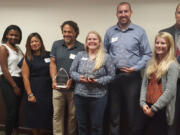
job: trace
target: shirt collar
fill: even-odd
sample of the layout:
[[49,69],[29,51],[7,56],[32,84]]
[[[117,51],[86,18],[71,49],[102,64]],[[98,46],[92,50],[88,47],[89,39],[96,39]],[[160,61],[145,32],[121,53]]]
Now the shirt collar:
[[[122,30],[125,31],[131,30],[135,29],[135,25],[131,22],[126,30]],[[116,24],[114,29],[117,30],[118,30],[122,31],[119,26],[118,23]]]
[[[78,44],[76,40],[75,39],[75,43],[73,47],[69,49],[72,49],[77,48],[78,45],[76,44]],[[67,48],[66,44],[65,46],[65,41],[63,39],[63,44],[62,45]]]

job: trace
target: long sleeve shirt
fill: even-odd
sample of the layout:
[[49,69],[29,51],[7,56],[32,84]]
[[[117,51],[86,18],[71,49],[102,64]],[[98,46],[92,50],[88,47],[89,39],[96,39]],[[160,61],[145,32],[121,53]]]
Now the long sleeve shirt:
[[[75,82],[76,82],[75,89],[75,94],[86,97],[102,97],[106,94],[107,90],[107,84],[112,80],[115,75],[115,66],[114,66],[110,56],[107,54],[105,54],[105,59],[104,63],[101,68],[96,71],[93,71],[95,63],[95,61],[93,60],[91,61],[87,52],[85,51],[81,52],[79,52],[73,62],[70,69],[70,75]],[[97,81],[97,83],[86,83],[80,82],[80,75],[86,76],[87,77],[91,77],[93,76]]]
[[[158,99],[151,107],[151,108],[153,112],[157,112],[163,108],[167,107],[166,108],[166,114],[168,125],[172,125],[173,124],[175,109],[176,94],[177,86],[177,82],[179,70],[177,63],[173,62],[169,65],[169,68],[166,74],[161,78],[162,82],[162,87],[163,93]],[[140,102],[141,108],[144,104],[148,104],[146,102],[146,98],[148,83],[148,79],[145,73],[144,76],[141,88],[140,98]]]
[[107,52],[108,53],[109,53],[112,58],[114,63],[115,63],[116,68],[127,67],[134,67],[135,71],[138,71],[145,67],[145,66],[147,62],[151,57],[152,56],[152,52],[150,47],[146,33],[142,28],[136,25],[131,23],[127,29],[123,31],[123,30],[120,29],[118,25],[115,25],[108,29],[105,36],[104,43],[105,48]]

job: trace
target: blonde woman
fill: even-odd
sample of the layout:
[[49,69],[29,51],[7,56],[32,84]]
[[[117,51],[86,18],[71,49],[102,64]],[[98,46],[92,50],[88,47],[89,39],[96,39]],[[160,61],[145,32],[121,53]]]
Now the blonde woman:
[[[140,102],[143,112],[143,119],[144,120],[140,121],[140,125],[143,125],[143,129],[144,131],[146,127],[151,126],[152,129],[153,127],[152,134],[155,135],[167,135],[167,129],[168,125],[173,125],[175,107],[176,91],[176,87],[178,75],[178,65],[176,61],[176,59],[174,55],[174,44],[173,37],[169,34],[165,32],[163,32],[158,34],[155,38],[154,54],[147,67],[145,72],[141,89]],[[138,134],[144,134],[142,130],[142,132]]]
[[[100,35],[96,32],[92,31],[90,32],[89,32],[86,38],[85,49],[85,51],[81,52],[78,53],[75,59],[72,64],[70,71],[70,76],[74,79],[76,83],[75,88],[75,96],[74,98],[75,102],[76,114],[78,123],[78,127],[79,135],[88,135],[89,133],[92,135],[101,135],[102,133],[102,128],[101,130],[104,113],[105,108],[107,101],[107,84],[112,80],[114,75],[115,75],[115,68],[109,55],[104,52],[104,47],[103,49],[102,41]],[[89,124],[89,129],[88,127]]]

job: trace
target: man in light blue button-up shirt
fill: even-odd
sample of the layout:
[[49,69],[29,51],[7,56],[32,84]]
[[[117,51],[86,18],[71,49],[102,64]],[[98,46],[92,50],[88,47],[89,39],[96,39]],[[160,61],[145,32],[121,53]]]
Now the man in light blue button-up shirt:
[[127,115],[127,120],[129,127],[128,131],[130,135],[135,134],[136,124],[136,116],[139,110],[140,110],[139,105],[139,98],[141,83],[141,79],[140,70],[144,68],[147,62],[151,57],[152,53],[147,37],[146,32],[140,27],[132,23],[130,19],[132,14],[132,12],[130,4],[126,2],[121,2],[117,7],[117,11],[116,15],[118,20],[118,23],[107,30],[104,41],[104,45],[106,50],[111,56],[116,67],[116,78],[110,86],[110,120],[111,118],[110,125],[110,135],[119,135],[120,129],[120,117],[124,117],[121,112],[126,109]]

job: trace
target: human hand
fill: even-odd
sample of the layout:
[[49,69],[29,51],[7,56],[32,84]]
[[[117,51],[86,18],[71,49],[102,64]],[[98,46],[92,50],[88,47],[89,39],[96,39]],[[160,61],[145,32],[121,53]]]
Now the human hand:
[[96,83],[98,81],[94,78],[92,78],[88,77],[87,79],[89,83]]
[[28,101],[32,103],[36,103],[36,99],[34,95],[32,96],[28,96]]
[[126,67],[123,67],[119,69],[124,72],[130,73],[135,71],[134,67],[130,67],[130,68]]
[[143,111],[146,115],[146,111],[147,113],[149,109],[150,109],[148,105],[146,104],[142,106]]
[[66,87],[67,85],[66,89],[70,89],[72,82],[72,78],[70,78],[67,82],[67,84]]
[[154,116],[154,112],[150,109],[152,108],[148,108],[150,107],[146,104],[145,105],[144,104],[142,108],[144,113],[144,114],[150,117],[153,117]]
[[16,85],[13,89],[16,96],[20,96],[21,94],[20,88]]
[[85,77],[81,75],[80,76],[80,82],[87,83],[88,83],[88,79]]
[[150,108],[147,115],[147,116],[152,117],[155,115],[155,114]]
[[59,90],[61,88],[57,87],[57,83],[54,79],[52,82],[52,88],[55,90]]

